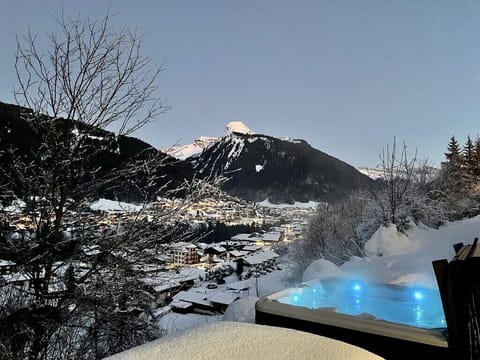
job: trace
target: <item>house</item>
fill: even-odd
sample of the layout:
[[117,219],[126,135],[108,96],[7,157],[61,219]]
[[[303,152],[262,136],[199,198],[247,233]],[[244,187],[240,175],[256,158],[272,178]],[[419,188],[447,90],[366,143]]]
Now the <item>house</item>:
[[201,313],[207,313],[211,314],[211,313],[215,312],[215,307],[213,303],[208,299],[207,294],[203,292],[193,291],[181,291],[174,297],[175,301],[180,301],[192,304],[193,309]]
[[279,242],[283,240],[283,232],[273,231],[269,231],[271,232],[259,233],[245,234],[241,233],[236,235],[231,238],[232,241],[236,241],[241,243],[254,244],[261,246],[264,245],[271,245]]
[[263,234],[262,233],[262,237],[263,245],[270,245],[275,244],[283,240],[283,233],[281,232],[267,232]]
[[276,259],[279,255],[272,251],[268,250],[264,250],[259,252],[253,253],[243,257],[236,261],[241,264],[240,266],[244,272],[246,270],[254,273],[257,272],[265,271],[266,268],[270,268],[275,266]]
[[155,275],[156,276],[145,277],[141,279],[147,288],[155,294],[156,302],[153,307],[164,303],[168,301],[177,293],[181,290],[189,289],[194,285],[194,281],[198,279],[200,275],[197,271],[193,271],[190,269],[186,269],[176,272],[166,272]]

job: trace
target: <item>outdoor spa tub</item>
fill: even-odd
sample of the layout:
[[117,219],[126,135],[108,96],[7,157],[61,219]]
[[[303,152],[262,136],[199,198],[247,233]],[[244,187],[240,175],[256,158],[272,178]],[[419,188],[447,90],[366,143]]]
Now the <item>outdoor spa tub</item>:
[[325,278],[307,282],[298,287],[290,288],[259,299],[256,304],[256,323],[297,329],[341,340],[364,348],[388,359],[405,359],[408,355],[413,359],[425,356],[427,359],[450,359],[446,337],[447,333],[445,318],[441,300],[438,290],[382,284],[352,279],[334,278]]

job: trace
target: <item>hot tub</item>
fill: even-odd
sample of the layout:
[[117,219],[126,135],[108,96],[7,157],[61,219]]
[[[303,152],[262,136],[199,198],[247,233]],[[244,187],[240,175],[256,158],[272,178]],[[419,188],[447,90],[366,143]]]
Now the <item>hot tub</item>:
[[259,299],[256,305],[256,322],[261,324],[287,327],[310,332],[334,338],[362,347],[389,359],[424,356],[437,359],[450,358],[446,338],[446,324],[440,296],[438,290],[381,284],[352,279],[327,278],[303,283],[301,287],[290,288]]

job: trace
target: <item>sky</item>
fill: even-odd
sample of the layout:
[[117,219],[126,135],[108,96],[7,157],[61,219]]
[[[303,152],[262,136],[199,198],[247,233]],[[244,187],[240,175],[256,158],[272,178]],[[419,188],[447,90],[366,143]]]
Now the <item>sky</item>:
[[379,0],[295,0],[246,0],[242,1],[198,0],[117,1],[1,0],[0,25],[0,42],[2,49],[0,60],[0,101],[14,103],[13,88],[15,81],[14,58],[17,34],[21,36],[30,28],[33,33],[43,34],[58,29],[54,20],[63,8],[66,15],[100,18],[106,14],[109,7],[116,14],[112,21],[113,26],[135,28],[144,35],[144,52],[154,57],[157,63],[165,62],[165,70],[159,78],[159,94],[172,108],[154,122],[138,131],[136,136],[159,148],[188,143],[200,135],[220,136],[229,121],[241,120],[255,132],[274,136],[304,139],[314,147],[353,165],[374,167],[379,164],[379,154],[396,136],[397,142],[405,142],[411,157],[418,149],[418,156],[437,166],[443,161],[448,140],[454,134],[463,145],[468,134],[474,138],[480,134],[480,1],[409,0],[401,1]]

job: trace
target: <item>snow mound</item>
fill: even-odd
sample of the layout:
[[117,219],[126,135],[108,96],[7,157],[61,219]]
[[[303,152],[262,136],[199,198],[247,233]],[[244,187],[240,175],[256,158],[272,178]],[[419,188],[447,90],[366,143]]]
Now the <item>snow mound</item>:
[[242,121],[232,121],[227,124],[226,129],[227,133],[239,133],[248,135],[252,135],[255,134],[252,130],[247,127]]
[[258,298],[249,296],[238,300],[229,305],[226,310],[223,317],[223,321],[232,321],[250,323],[255,323],[255,304]]
[[319,259],[311,263],[304,272],[302,280],[305,282],[321,277],[342,277],[343,273],[335,264],[327,260],[323,259]]
[[415,239],[408,236],[398,231],[396,225],[390,225],[386,227],[382,225],[365,244],[365,253],[370,256],[378,255],[382,256],[387,255],[391,256],[396,255],[401,255],[411,251],[417,247],[418,243]]
[[160,339],[107,358],[111,360],[157,360],[164,359],[187,360],[226,360],[262,359],[267,360],[316,359],[321,355],[321,359],[336,360],[350,359],[363,360],[372,360],[381,358],[363,349],[343,342],[308,333],[290,329],[244,323],[226,322],[219,322],[194,328],[176,336]]

